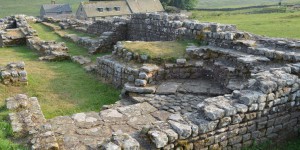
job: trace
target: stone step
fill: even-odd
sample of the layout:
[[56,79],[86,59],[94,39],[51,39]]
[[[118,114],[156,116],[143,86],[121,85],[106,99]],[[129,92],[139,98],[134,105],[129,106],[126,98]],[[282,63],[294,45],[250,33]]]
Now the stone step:
[[257,43],[257,41],[253,40],[238,40],[234,41],[234,44],[239,44],[240,46],[240,44],[244,45],[248,47],[255,47]]
[[85,65],[91,63],[91,59],[89,57],[79,56],[73,56],[71,57],[72,61],[73,61],[80,64],[81,65]]
[[292,62],[299,62],[300,60],[300,52],[299,52],[295,50],[286,50],[270,48],[263,47],[262,45],[258,45],[257,48],[248,50],[248,53],[256,55],[261,55],[266,57],[270,59],[282,60]]
[[[195,55],[199,57],[214,57],[212,56],[207,56],[208,53],[213,52],[225,55],[230,58],[238,62],[238,63],[242,63],[248,65],[253,65],[261,63],[269,62],[271,60],[266,57],[262,56],[250,55],[247,53],[239,51],[232,49],[226,49],[218,47],[212,46],[201,46],[199,47],[194,47],[192,50],[191,48],[187,49],[187,53],[192,56]],[[211,55],[210,53],[209,55]]]
[[156,86],[152,86],[138,87],[133,84],[128,83],[127,82],[124,86],[125,91],[131,93],[146,94],[148,94],[155,93],[156,89]]
[[103,36],[110,36],[114,34],[116,32],[109,31],[108,32],[104,32],[100,35]]

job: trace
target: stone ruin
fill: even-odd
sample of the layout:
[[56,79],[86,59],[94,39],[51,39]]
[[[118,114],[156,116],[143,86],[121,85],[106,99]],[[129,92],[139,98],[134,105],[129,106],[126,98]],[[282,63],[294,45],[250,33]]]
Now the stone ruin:
[[101,52],[105,52],[110,51],[111,47],[118,41],[121,41],[126,39],[127,33],[126,35],[127,28],[126,19],[108,19],[104,20],[98,20],[94,23],[88,25],[80,23],[77,21],[72,22],[68,20],[65,21],[67,22],[61,22],[61,25],[60,23],[62,29],[68,28],[72,28],[89,34],[97,35],[98,37],[94,38],[88,37],[80,37],[74,34],[71,34],[65,35],[65,38],[69,39],[78,44],[88,49],[89,53],[93,54]]
[[34,17],[30,17],[23,15],[15,15],[17,16],[12,16],[4,18],[0,24],[0,47],[9,46],[26,45],[33,49],[39,51],[42,56],[41,55],[40,60],[61,60],[70,59],[70,57],[68,53],[68,49],[65,44],[61,42],[47,41],[42,41],[37,35],[36,31],[31,28],[28,22],[37,22],[37,21]]
[[41,60],[55,61],[60,60],[65,60],[70,59],[70,55],[68,53],[68,47],[62,42],[48,41],[44,41],[42,40],[38,37],[27,38],[27,44],[30,48],[38,51],[38,52],[42,54],[42,56],[38,58]]
[[10,63],[3,67],[0,66],[0,80],[2,84],[7,85],[18,86],[22,85],[26,85],[28,84],[27,73],[25,70],[25,63],[23,62],[18,62],[16,63]]
[[[33,149],[104,149],[108,150],[117,149],[162,149],[166,150],[177,149],[240,149],[251,145],[255,142],[259,143],[271,140],[278,142],[298,136],[300,116],[300,79],[300,58],[300,41],[294,40],[264,37],[237,30],[235,26],[212,23],[205,23],[189,20],[179,15],[153,14],[135,14],[130,18],[123,22],[127,30],[122,30],[123,40],[140,41],[169,41],[181,39],[191,39],[200,41],[204,44],[200,46],[192,45],[187,46],[185,58],[180,58],[173,62],[157,64],[149,58],[124,48],[122,42],[118,42],[111,48],[113,54],[97,58],[94,68],[94,72],[117,87],[123,88],[121,100],[112,105],[103,106],[101,112],[86,112],[74,114],[70,116],[60,116],[46,120],[43,115],[36,98],[29,98],[23,94],[7,99],[7,108],[13,111],[9,115],[14,132],[22,134],[27,137]],[[101,23],[97,22],[86,27],[86,31],[93,29],[94,33],[101,35],[111,29],[102,28]],[[85,63],[84,59],[77,57],[73,60],[81,60]],[[67,27],[79,26],[68,24]]]
[[[3,19],[2,20],[0,23],[0,47],[8,46],[12,46],[21,45],[26,43],[26,36],[30,36],[35,35],[35,31],[34,31],[28,27],[28,25],[26,21],[26,17],[22,15],[17,15],[15,16],[7,17]],[[28,18],[27,19],[31,19],[29,18]]]

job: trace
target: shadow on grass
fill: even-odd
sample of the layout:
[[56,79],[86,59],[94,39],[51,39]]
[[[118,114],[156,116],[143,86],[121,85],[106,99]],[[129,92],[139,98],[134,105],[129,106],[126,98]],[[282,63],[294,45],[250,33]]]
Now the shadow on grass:
[[26,65],[26,69],[28,73],[28,77],[29,85],[24,87],[3,87],[7,93],[2,94],[1,100],[7,98],[6,96],[11,96],[15,94],[25,93],[29,96],[38,97],[40,103],[43,111],[46,118],[51,118],[62,115],[69,115],[74,113],[90,111],[99,111],[102,105],[111,104],[117,101],[121,91],[108,84],[105,84],[96,79],[96,76],[85,72],[81,66],[70,61],[50,62],[38,61],[38,56],[35,51],[24,46],[20,47],[1,48],[0,51],[6,56],[0,58],[0,61],[7,63],[13,61],[24,61]]

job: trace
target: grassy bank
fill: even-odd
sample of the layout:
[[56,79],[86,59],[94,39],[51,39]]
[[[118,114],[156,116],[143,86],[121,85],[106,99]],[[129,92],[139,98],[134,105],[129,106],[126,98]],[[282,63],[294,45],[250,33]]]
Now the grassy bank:
[[[39,15],[40,8],[42,4],[50,4],[51,2],[51,0],[29,0],[31,1],[23,0],[0,0],[0,18],[10,15],[19,14],[24,14],[28,15],[37,16]],[[66,3],[71,5],[73,12],[74,13],[75,13],[81,1],[86,1],[84,0],[56,0],[56,3]]]
[[202,22],[216,22],[226,24],[233,24],[237,25],[238,29],[246,31],[257,34],[262,35],[273,37],[293,38],[300,39],[300,32],[299,28],[300,20],[300,11],[293,12],[279,13],[270,13],[256,14],[246,13],[243,11],[221,12],[215,12],[197,11],[193,11],[192,17]]
[[[261,5],[274,5],[278,4],[279,0],[199,0],[199,1],[196,7],[199,8],[232,8],[243,7]],[[300,3],[300,0],[283,0],[282,3],[285,4],[289,4]]]
[[[44,40],[51,41],[64,42],[69,49],[69,54],[73,56],[79,55],[88,56],[88,50],[85,48],[81,46],[76,44],[73,42],[62,37],[55,33],[55,31],[51,28],[47,26],[40,23],[31,23],[30,25],[38,32],[38,36],[42,39]],[[78,32],[75,32],[74,30],[68,29],[70,30],[60,30],[68,34],[76,34],[79,36],[89,36],[91,35],[82,33]],[[90,56],[93,61],[95,61],[97,57],[104,56],[102,55],[106,55],[109,53],[99,53],[91,56]],[[92,37],[93,39],[93,36]]]

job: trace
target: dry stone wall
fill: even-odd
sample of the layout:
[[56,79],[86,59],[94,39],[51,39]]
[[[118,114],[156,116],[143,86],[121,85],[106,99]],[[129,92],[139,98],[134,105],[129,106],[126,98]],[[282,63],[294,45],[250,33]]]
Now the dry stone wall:
[[15,16],[5,17],[0,26],[1,26],[0,31],[0,47],[8,46],[25,45],[26,43],[26,37],[36,35],[35,31],[30,28],[27,22],[27,19],[32,19],[32,18],[22,15],[19,15]]
[[25,63],[23,62],[18,62],[16,63],[10,63],[3,67],[0,66],[0,80],[2,84],[7,85],[11,85],[15,86],[26,85],[28,84],[27,73],[25,69]]
[[12,126],[12,129],[14,133],[24,137],[28,136],[29,138],[28,144],[30,142],[32,150],[33,149],[59,149],[56,137],[55,138],[54,133],[52,130],[52,126],[48,123],[47,123],[45,118],[43,114],[37,98],[36,97],[32,97],[30,98],[23,94],[18,94],[18,95],[6,99],[7,108],[12,112],[9,114],[9,118]]
[[23,15],[15,15],[17,16],[12,16],[5,19],[3,27],[6,27],[1,30],[0,31],[0,38],[1,42],[0,40],[0,47],[5,46],[12,46],[26,44],[31,48],[36,50],[40,52],[41,55],[40,60],[61,60],[70,59],[70,57],[68,53],[68,49],[64,43],[60,43],[52,41],[43,41],[37,36],[36,31],[32,29],[28,23],[28,21],[36,22],[37,21],[34,17],[30,17]]
[[[151,127],[147,133],[155,144],[157,148],[172,149],[178,147],[190,149],[240,149],[246,146],[250,146],[254,141],[259,142],[270,140],[280,141],[290,137],[294,137],[298,135],[299,127],[299,80],[298,76],[291,74],[291,67],[285,67],[270,71],[262,72],[253,75],[249,82],[248,87],[242,90],[235,91],[231,94],[212,98],[205,99],[204,102],[198,104],[198,112],[181,116],[173,117],[169,117],[168,121],[160,123],[159,125]],[[165,139],[162,137],[170,137]]]
[[236,31],[236,27],[232,25],[223,25],[215,23],[199,23],[198,21],[188,20],[186,16],[179,15],[157,14],[151,13],[153,14],[133,14],[131,19],[128,25],[128,34],[129,38],[127,39],[134,41],[138,40],[145,41],[170,41],[180,39],[201,39],[204,32],[213,31],[211,32],[222,31],[224,32],[229,31]]
[[66,47],[65,43],[61,42],[49,41],[44,41],[42,40],[38,37],[32,37],[27,39],[27,46],[31,48],[32,49],[37,50],[42,56],[38,58],[41,60],[46,60],[53,61],[70,59],[70,55],[68,53],[68,47]]

